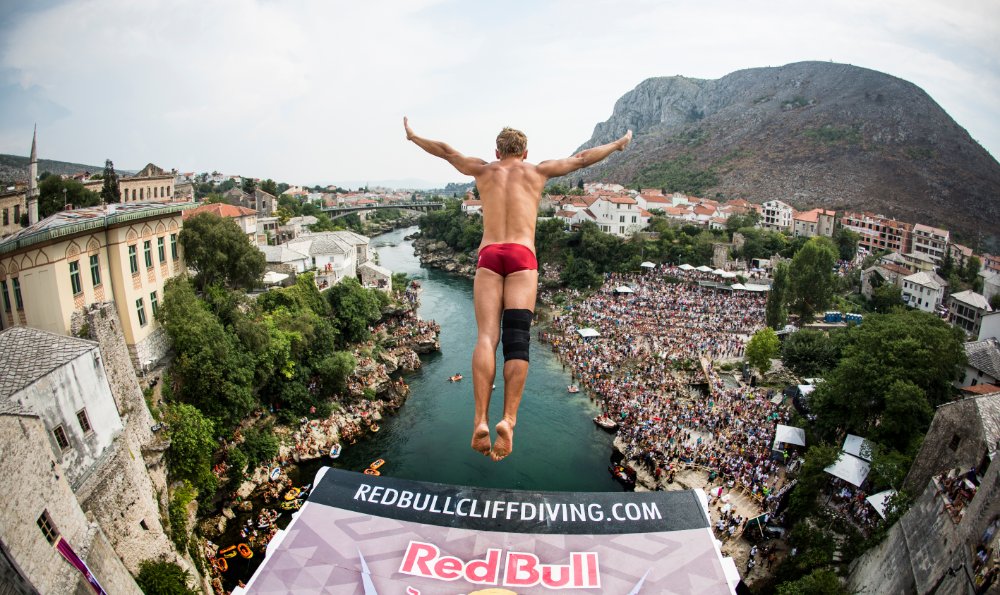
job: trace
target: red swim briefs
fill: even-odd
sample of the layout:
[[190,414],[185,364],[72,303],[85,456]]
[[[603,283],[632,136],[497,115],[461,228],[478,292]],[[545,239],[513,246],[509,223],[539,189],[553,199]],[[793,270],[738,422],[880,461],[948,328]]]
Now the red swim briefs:
[[504,277],[512,273],[524,270],[537,270],[538,266],[535,255],[530,249],[523,245],[515,243],[497,243],[485,246],[479,252],[477,268],[486,268]]

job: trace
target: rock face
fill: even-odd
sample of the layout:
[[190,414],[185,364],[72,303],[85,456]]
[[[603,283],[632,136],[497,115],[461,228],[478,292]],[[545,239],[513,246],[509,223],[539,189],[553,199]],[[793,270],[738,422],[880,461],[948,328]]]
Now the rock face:
[[671,76],[646,80],[617,100],[611,118],[596,126],[593,136],[581,149],[608,142],[632,128],[636,138],[629,150],[564,180],[573,185],[580,178],[686,192],[709,198],[743,198],[756,202],[777,199],[802,207],[868,210],[912,222],[920,222],[949,229],[970,245],[981,239],[984,249],[998,247],[1000,164],[918,86],[890,75],[850,65],[821,62],[802,62],[779,67],[740,70],[713,81]]
[[416,238],[413,243],[415,252],[418,256],[422,265],[443,270],[447,272],[471,278],[475,277],[475,269],[476,255],[457,252],[448,247],[445,242],[432,239]]

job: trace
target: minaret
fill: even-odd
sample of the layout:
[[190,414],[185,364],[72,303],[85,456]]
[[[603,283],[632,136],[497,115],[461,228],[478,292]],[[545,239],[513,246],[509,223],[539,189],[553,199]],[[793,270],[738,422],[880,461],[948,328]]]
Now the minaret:
[[29,176],[27,198],[28,222],[30,226],[38,221],[38,193],[37,182],[38,170],[36,144],[37,134],[37,125],[35,125],[30,155]]

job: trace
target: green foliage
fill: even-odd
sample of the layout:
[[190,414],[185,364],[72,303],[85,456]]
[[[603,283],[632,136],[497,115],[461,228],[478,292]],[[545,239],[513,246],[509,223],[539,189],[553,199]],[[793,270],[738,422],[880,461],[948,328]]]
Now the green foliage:
[[327,295],[330,304],[336,318],[335,324],[343,340],[352,343],[362,342],[368,340],[370,333],[368,329],[369,325],[380,319],[382,310],[388,300],[383,292],[376,290],[363,288],[355,278],[345,278],[328,290]]
[[825,144],[860,144],[862,138],[860,133],[855,127],[841,126],[825,125],[819,128],[810,129],[804,130],[804,135],[813,141]]
[[790,291],[789,266],[787,262],[779,262],[774,268],[772,285],[766,303],[765,312],[766,324],[770,327],[777,330],[784,327],[787,321],[787,305]]
[[243,450],[236,446],[232,446],[227,453],[227,460],[230,466],[230,476],[235,479],[241,479],[249,464],[249,458]]
[[200,290],[212,284],[224,284],[230,287],[237,287],[249,289],[259,285],[266,265],[264,254],[248,241],[247,237],[234,219],[221,217],[212,213],[200,213],[186,220],[180,234],[180,241],[187,263],[198,272],[195,281]]
[[402,272],[392,273],[391,284],[393,293],[400,293],[405,291],[409,285],[410,280],[407,274]]
[[461,211],[461,201],[453,200],[446,200],[444,209],[428,212],[419,219],[419,226],[423,237],[444,241],[453,251],[468,252],[478,247],[481,242],[483,230],[481,217],[467,215]]
[[834,269],[837,252],[831,241],[823,237],[813,237],[795,254],[790,269],[790,297],[791,311],[797,314],[804,320],[811,320],[815,313],[824,309],[831,299],[835,279]]
[[777,253],[784,251],[789,245],[789,239],[787,235],[780,232],[753,227],[742,227],[737,230],[744,238],[744,245],[737,255],[748,261],[757,258],[768,258]]
[[936,156],[935,151],[928,147],[906,147],[904,150],[904,154],[908,160],[913,160],[924,161],[932,159]]
[[746,228],[755,228],[761,217],[760,214],[755,211],[749,211],[748,213],[736,215],[731,215],[726,221],[726,230],[732,235],[733,232]]
[[815,511],[817,505],[816,500],[821,490],[829,481],[830,476],[825,472],[825,468],[834,463],[839,455],[839,448],[825,444],[818,444],[809,448],[804,457],[804,462],[797,476],[798,483],[790,495],[787,513],[789,520],[796,521],[805,518]]
[[71,179],[64,179],[56,175],[50,175],[38,184],[39,198],[39,217],[43,219],[55,213],[62,211],[67,203],[77,208],[99,205],[100,198],[98,194],[86,189],[81,182]]
[[790,109],[802,107],[810,105],[811,101],[806,99],[801,96],[796,96],[790,100],[783,101],[781,105],[783,109]]
[[793,333],[784,340],[781,350],[783,363],[801,377],[815,377],[823,374],[834,367],[840,358],[840,349],[836,342],[822,331],[807,329],[803,329]]
[[188,524],[188,507],[197,495],[197,491],[186,479],[175,489],[169,505],[169,514],[171,537],[179,552],[184,552],[190,539]]
[[246,455],[249,466],[252,468],[271,460],[278,454],[280,444],[276,436],[273,431],[273,426],[269,424],[261,428],[253,427],[246,429],[243,434],[244,440],[241,449]]
[[962,279],[968,283],[974,283],[977,279],[978,274],[982,266],[979,258],[975,256],[970,256],[966,261],[961,273]]
[[670,192],[680,192],[693,195],[703,195],[708,189],[718,185],[718,177],[713,168],[701,169],[695,165],[693,157],[689,155],[684,155],[674,159],[644,167],[637,176],[637,183],[643,187],[651,187],[664,188]]
[[346,379],[354,370],[356,366],[356,360],[350,352],[338,351],[319,361],[315,366],[314,371],[321,383],[324,390],[327,394],[342,393],[346,386]]
[[274,180],[269,178],[261,182],[260,187],[261,190],[270,194],[277,197],[279,194],[278,187]]
[[842,226],[838,225],[834,231],[833,241],[837,246],[839,259],[847,261],[853,260],[857,253],[857,248],[860,238],[860,234]]
[[100,194],[102,200],[107,203],[117,203],[121,201],[121,195],[119,187],[119,179],[114,169],[113,162],[108,158],[105,165],[104,171],[102,176],[103,182],[102,190]]
[[747,344],[745,352],[746,354],[746,360],[763,374],[769,370],[771,366],[771,359],[778,356],[780,349],[780,342],[774,330],[768,326],[755,333]]
[[901,288],[891,283],[884,283],[874,289],[872,293],[872,297],[869,306],[871,310],[875,312],[886,313],[897,307],[901,307],[904,305]]
[[148,595],[197,595],[197,591],[188,587],[191,580],[189,572],[172,562],[153,560],[147,560],[140,563],[140,570],[136,578],[136,582],[142,592]]
[[171,444],[167,454],[167,460],[170,472],[177,479],[188,481],[205,493],[213,492],[215,478],[211,470],[211,456],[216,445],[214,424],[195,407],[181,403],[168,405],[165,414],[165,419],[168,425]]
[[254,179],[247,177],[242,177],[242,183],[241,188],[244,193],[250,194],[254,193],[256,187],[256,183]]
[[811,408],[817,416],[817,428],[825,438],[833,440],[847,432],[866,437],[880,445],[911,455],[928,427],[933,408],[949,400],[955,392],[950,382],[957,377],[965,363],[962,332],[933,315],[918,310],[895,310],[891,313],[866,315],[863,325],[843,331],[842,358],[812,395]]
[[565,266],[561,272],[560,277],[561,282],[568,287],[576,289],[587,289],[599,286],[602,282],[603,278],[596,270],[592,262],[583,258],[577,258],[570,255]]
[[777,595],[850,595],[851,591],[844,586],[836,573],[828,569],[816,569],[798,580],[784,583],[777,586]]

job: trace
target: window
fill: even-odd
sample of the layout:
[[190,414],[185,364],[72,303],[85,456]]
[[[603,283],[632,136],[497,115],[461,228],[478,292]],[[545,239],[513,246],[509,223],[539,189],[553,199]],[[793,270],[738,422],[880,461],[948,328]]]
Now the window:
[[147,322],[146,315],[144,307],[143,298],[136,299],[136,309],[140,325],[141,326],[145,326]]
[[93,431],[85,408],[77,412],[76,415],[81,428],[85,434],[91,433]]
[[57,425],[53,430],[53,434],[60,449],[65,450],[69,448],[69,442],[64,429],[61,425]]
[[165,262],[166,258],[165,251],[165,241],[163,237],[158,237],[157,244],[159,261],[161,264]]
[[79,265],[79,261],[74,261],[69,263],[69,267],[71,284],[73,294],[76,295],[82,293],[82,285],[80,277]]
[[99,259],[99,255],[90,255],[90,267],[92,279],[92,283],[94,287],[101,285],[101,279]]
[[4,208],[2,218],[3,216],[3,225],[5,226],[9,225],[9,210],[6,208]]
[[41,516],[37,520],[37,525],[38,525],[49,544],[55,544],[59,537],[59,533],[47,511],[48,510],[44,510]]
[[138,267],[137,254],[137,247],[134,245],[130,245],[128,248],[129,261],[130,265],[130,271],[133,275],[138,273],[139,269]]
[[23,301],[20,287],[19,278],[12,278],[13,286],[16,308],[20,311],[24,309]]
[[624,223],[625,221],[625,217],[626,216],[622,215],[620,217],[620,223]]
[[3,306],[6,313],[11,313],[11,305],[6,281],[0,281],[0,291],[2,291]]
[[15,205],[13,208],[14,217],[13,218],[15,223],[19,222],[21,218],[20,213],[20,205]]
[[153,263],[152,259],[151,242],[150,240],[145,240],[143,246],[144,244],[144,258],[145,264],[147,268],[151,268]]
[[153,316],[157,315],[158,305],[157,292],[153,290],[150,294],[151,307]]
[[177,234],[173,233],[170,237],[171,253],[172,258],[175,260],[178,258],[177,245]]
[[140,200],[144,200],[144,188],[140,188],[139,191],[139,198]]
[[957,434],[954,434],[949,444],[949,450],[956,451],[961,441],[961,437]]

